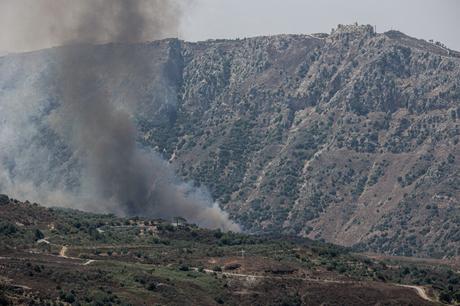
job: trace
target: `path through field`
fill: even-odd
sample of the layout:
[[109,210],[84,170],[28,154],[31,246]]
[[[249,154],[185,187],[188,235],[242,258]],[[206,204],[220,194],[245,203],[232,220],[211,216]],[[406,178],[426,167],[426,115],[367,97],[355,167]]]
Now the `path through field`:
[[397,286],[408,288],[414,289],[420,297],[424,299],[425,300],[432,302],[436,302],[428,296],[424,288],[420,286],[410,285],[399,285]]

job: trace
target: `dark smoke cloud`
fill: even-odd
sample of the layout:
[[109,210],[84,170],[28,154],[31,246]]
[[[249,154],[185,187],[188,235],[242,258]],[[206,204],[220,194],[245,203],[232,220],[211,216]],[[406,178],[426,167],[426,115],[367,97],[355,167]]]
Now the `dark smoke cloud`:
[[[177,179],[171,167],[155,153],[139,147],[136,141],[137,133],[134,114],[139,98],[138,94],[133,92],[123,93],[122,104],[116,104],[109,93],[114,91],[103,82],[104,76],[117,75],[126,79],[146,77],[149,58],[132,54],[131,49],[122,43],[134,43],[161,37],[177,27],[180,8],[174,1],[158,0],[63,0],[59,1],[44,1],[45,11],[58,20],[58,26],[49,30],[52,40],[67,46],[57,49],[58,67],[54,80],[55,86],[59,91],[60,105],[51,116],[51,125],[56,134],[66,141],[67,145],[81,164],[79,196],[74,200],[85,201],[88,209],[128,215],[143,215],[167,218],[180,216],[204,226],[229,230],[238,230],[238,226],[229,220],[228,215],[212,202],[207,193]],[[119,48],[109,48],[104,57],[96,56],[91,45],[104,42],[116,43]],[[63,8],[62,2],[69,4],[65,7],[71,11],[69,20],[58,19]],[[64,16],[69,19],[69,12]]]
[[[127,0],[123,3],[117,0],[0,0],[0,28],[3,32],[0,36],[0,46],[3,51],[27,51],[62,45],[63,43],[80,41],[90,43],[102,43],[111,42],[113,38],[119,37],[131,42],[137,40],[142,41],[175,36],[178,32],[178,18],[185,7],[189,7],[194,0]],[[125,19],[138,13],[136,20]],[[136,29],[136,32],[127,33],[128,29]],[[81,23],[83,15],[85,18],[86,24]],[[92,32],[93,28],[99,31]]]

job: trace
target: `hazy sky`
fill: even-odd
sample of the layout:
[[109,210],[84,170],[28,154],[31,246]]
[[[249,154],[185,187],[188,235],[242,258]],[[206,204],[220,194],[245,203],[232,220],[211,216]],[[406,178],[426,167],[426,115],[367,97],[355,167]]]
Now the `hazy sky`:
[[439,40],[452,49],[460,50],[460,0],[312,0],[196,0],[195,6],[184,17],[182,27],[182,37],[189,40],[201,40],[209,38],[238,37],[284,33],[303,33],[328,32],[339,24],[359,23],[376,25],[378,33],[393,29],[397,29],[410,35],[420,38]]
[[[314,0],[163,0],[179,2],[187,7],[184,11],[179,29],[171,30],[170,36],[179,35],[182,39],[195,41],[213,38],[231,38],[284,33],[305,33],[328,32],[339,24],[359,23],[376,25],[378,33],[391,29],[396,29],[419,38],[439,40],[452,49],[460,50],[460,0]],[[54,30],[60,26],[53,23],[53,18],[35,18],[49,9],[43,3],[62,3],[70,0],[0,0],[0,51],[14,51],[43,48],[56,44],[45,35],[50,29]],[[71,14],[71,10],[63,9],[60,14]]]

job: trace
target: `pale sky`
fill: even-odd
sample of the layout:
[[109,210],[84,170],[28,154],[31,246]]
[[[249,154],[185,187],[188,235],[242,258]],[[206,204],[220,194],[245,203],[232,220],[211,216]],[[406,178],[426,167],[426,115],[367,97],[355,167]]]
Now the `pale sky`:
[[[396,29],[414,37],[440,41],[452,49],[460,50],[460,0],[307,0],[155,0],[178,2],[186,7],[178,28],[170,31],[167,36],[178,36],[182,39],[193,41],[221,38],[240,38],[262,35],[328,32],[339,24],[350,24],[355,22],[376,25],[378,32]],[[62,26],[54,20],[67,20],[66,14],[70,14],[72,10],[66,9],[71,0],[0,0],[0,56],[3,51],[25,51],[50,47],[60,43],[53,40],[49,34]],[[60,11],[49,11],[46,1],[60,7]],[[57,14],[62,14],[61,18],[53,18]],[[153,0],[137,0],[141,1],[155,1]]]
[[438,40],[446,44],[449,48],[460,50],[460,0],[311,0],[196,0],[195,4],[184,17],[182,21],[181,34],[182,38],[193,41],[211,38],[230,38],[287,33],[307,33],[324,32],[329,33],[331,29],[339,24],[349,24],[353,23],[377,25],[377,32],[382,32],[392,29],[397,29],[409,35],[419,38]]

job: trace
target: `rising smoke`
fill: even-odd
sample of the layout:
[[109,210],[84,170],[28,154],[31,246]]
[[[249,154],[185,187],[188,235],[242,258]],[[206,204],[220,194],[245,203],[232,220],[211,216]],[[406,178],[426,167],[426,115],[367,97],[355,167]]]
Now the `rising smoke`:
[[[37,196],[46,201],[56,200],[60,205],[64,201],[80,202],[89,210],[111,212],[127,215],[138,215],[167,218],[178,216],[207,227],[228,230],[238,230],[238,226],[228,219],[228,215],[211,200],[207,192],[194,188],[178,179],[169,165],[154,152],[140,147],[136,142],[137,132],[134,116],[139,97],[135,92],[120,92],[122,103],[114,103],[112,84],[102,82],[106,75],[116,75],[124,79],[147,77],[149,59],[140,52],[133,55],[126,43],[135,43],[162,37],[167,33],[176,30],[180,8],[174,1],[154,0],[74,0],[51,1],[43,0],[41,9],[47,12],[49,17],[57,18],[56,26],[50,28],[47,34],[51,36],[50,40],[66,46],[55,50],[58,65],[52,78],[53,86],[57,91],[58,105],[49,115],[49,124],[54,135],[63,142],[78,171],[78,181],[70,194],[63,190],[51,189],[19,181],[3,168],[0,187],[8,192],[23,194],[31,194],[30,190],[38,189]],[[108,48],[103,57],[95,55],[92,44],[114,42],[119,47]],[[64,18],[58,18],[64,10],[72,10],[66,13]]]

